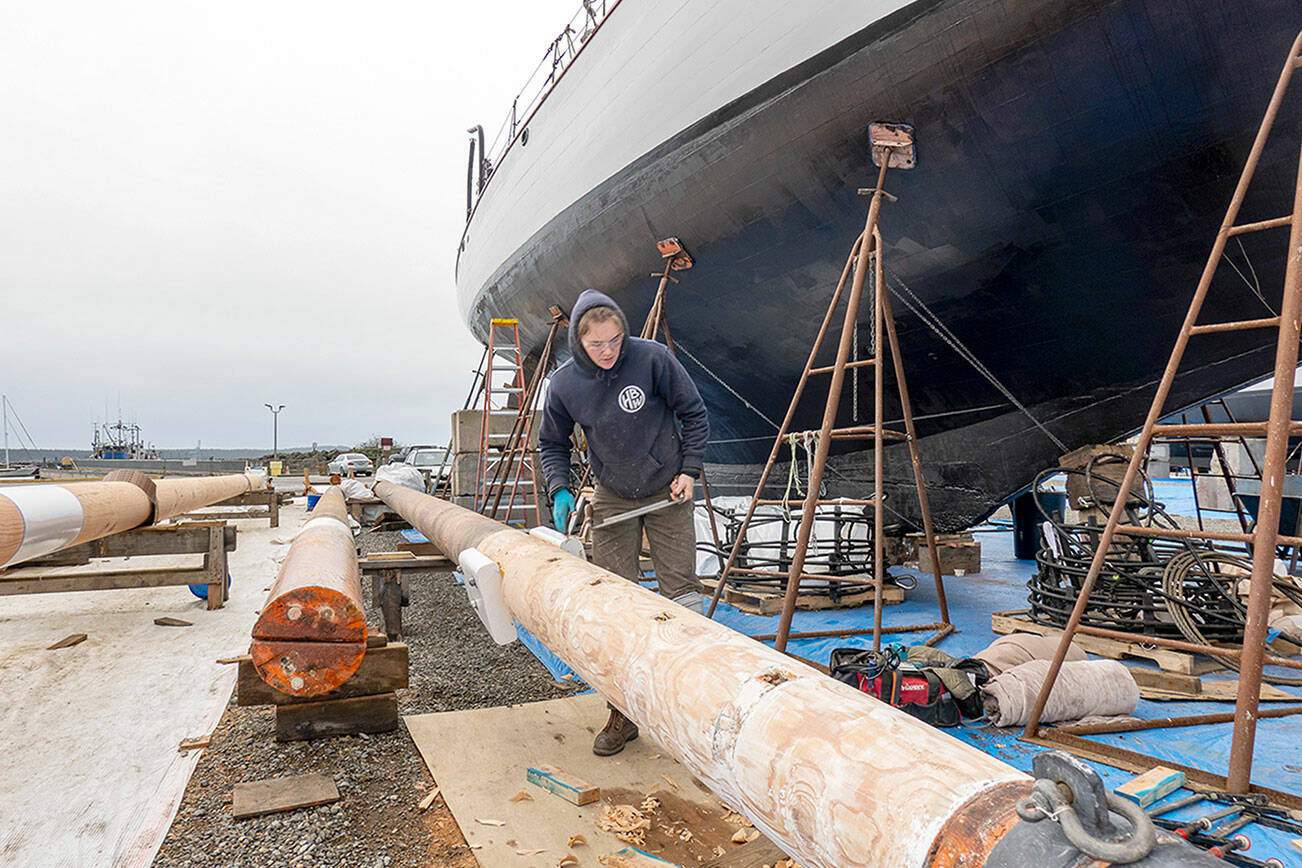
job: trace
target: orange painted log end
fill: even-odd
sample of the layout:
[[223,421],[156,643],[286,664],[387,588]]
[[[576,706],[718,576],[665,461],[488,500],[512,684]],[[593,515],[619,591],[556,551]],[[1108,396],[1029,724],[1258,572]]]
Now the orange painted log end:
[[318,696],[329,692],[341,686],[353,676],[361,664],[366,648],[365,638],[359,643],[254,640],[251,647],[252,661],[259,675],[264,682],[283,693],[296,696]]

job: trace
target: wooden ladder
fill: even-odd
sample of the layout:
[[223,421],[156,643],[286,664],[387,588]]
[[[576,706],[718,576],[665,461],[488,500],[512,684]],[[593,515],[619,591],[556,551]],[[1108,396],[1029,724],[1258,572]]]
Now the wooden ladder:
[[[1302,37],[1299,33],[1292,46],[1189,307],[1087,573],[1024,732],[1025,738],[1036,738],[1046,702],[1075,633],[1095,634],[1097,630],[1080,624],[1115,534],[1243,543],[1252,547],[1252,570],[1242,651],[1145,637],[1133,638],[1158,645],[1179,644],[1190,650],[1239,659],[1241,666],[1227,784],[1229,792],[1248,792],[1273,579],[1276,544],[1298,545],[1302,539],[1278,533],[1289,435],[1302,434],[1302,423],[1290,419],[1302,310],[1302,186],[1301,159],[1292,213],[1283,217],[1245,224],[1235,223],[1294,70],[1302,63]],[[1236,533],[1162,528],[1121,523],[1126,503],[1153,440],[1212,437],[1266,437],[1258,518],[1251,532]],[[1267,422],[1208,422],[1192,424],[1162,424],[1167,398],[1191,337],[1262,328],[1278,329],[1270,416]],[[1197,321],[1229,238],[1282,226],[1291,228],[1280,315],[1266,318],[1201,324]]]

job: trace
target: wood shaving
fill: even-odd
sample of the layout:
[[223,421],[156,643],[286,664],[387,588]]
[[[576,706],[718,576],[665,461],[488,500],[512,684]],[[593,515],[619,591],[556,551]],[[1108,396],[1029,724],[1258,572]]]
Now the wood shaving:
[[648,797],[660,790],[660,784],[655,783],[647,790],[646,795]]
[[755,840],[760,836],[760,832],[758,830],[752,829],[746,840],[749,842]]
[[655,760],[661,758],[662,754],[654,754],[649,757],[650,760]]
[[730,840],[734,843],[741,844],[746,843],[748,839],[746,831],[744,828],[740,828],[735,831]]
[[482,825],[491,826],[496,826],[498,827],[506,825],[505,821],[496,819],[475,817],[474,821]]
[[567,868],[567,866],[579,865],[579,859],[572,854],[568,854],[563,857],[558,864],[558,868]]
[[526,856],[534,855],[545,852],[545,849],[518,849],[516,851],[517,855]]
[[513,803],[525,800],[533,800],[533,796],[524,790],[518,792],[513,796],[508,799],[508,801]]
[[724,805],[724,813],[721,819],[725,823],[732,825],[747,827],[752,827],[753,825],[746,817],[732,808]]
[[630,805],[607,805],[598,823],[599,828],[612,833],[623,841],[638,846],[645,844],[645,836],[650,827],[650,822],[641,811]]
[[640,806],[641,813],[648,814],[654,813],[659,808],[660,804],[659,800],[653,797],[648,795],[643,801]]
[[666,774],[661,774],[660,777],[676,790],[678,790],[679,786],[673,778]]
[[580,846],[587,846],[588,844],[586,837],[581,834],[576,834],[569,837],[567,843],[567,847],[571,849]]
[[720,845],[715,845],[713,852],[713,856],[718,857],[723,856],[727,851]]
[[440,793],[440,789],[437,786],[424,796],[418,804],[418,808],[421,812],[427,810],[433,803]]

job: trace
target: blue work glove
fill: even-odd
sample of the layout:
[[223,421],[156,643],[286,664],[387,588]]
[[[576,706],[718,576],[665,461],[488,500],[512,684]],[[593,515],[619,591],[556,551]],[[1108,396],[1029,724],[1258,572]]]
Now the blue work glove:
[[562,489],[557,491],[553,498],[552,507],[552,513],[555,530],[565,534],[568,525],[570,516],[575,507],[575,498],[569,489]]

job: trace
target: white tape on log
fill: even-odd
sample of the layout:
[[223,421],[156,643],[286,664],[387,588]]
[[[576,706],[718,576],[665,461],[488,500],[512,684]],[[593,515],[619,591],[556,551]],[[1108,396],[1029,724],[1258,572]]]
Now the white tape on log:
[[576,537],[568,536],[548,527],[538,526],[528,530],[529,534],[548,543],[556,546],[567,553],[580,558],[586,561],[586,554],[582,542]]
[[24,524],[22,542],[12,558],[0,567],[31,560],[57,551],[71,543],[81,531],[84,521],[84,511],[80,502],[73,493],[59,485],[26,485],[0,488],[0,493],[14,504],[22,516]]

